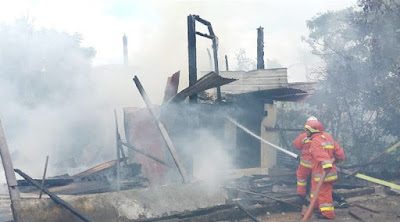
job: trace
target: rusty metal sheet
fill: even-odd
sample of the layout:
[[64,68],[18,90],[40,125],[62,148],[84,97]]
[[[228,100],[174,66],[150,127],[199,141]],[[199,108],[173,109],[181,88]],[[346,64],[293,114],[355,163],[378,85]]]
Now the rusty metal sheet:
[[[114,166],[116,164],[116,160],[114,160],[98,165],[87,170],[72,176],[74,179],[86,177],[90,175],[109,168]],[[120,159],[121,162],[124,159]]]
[[178,93],[177,95],[172,98],[170,102],[178,102],[182,101],[187,97],[200,92],[213,88],[234,82],[237,79],[229,78],[225,78],[221,76],[214,72],[210,72],[198,80],[194,85],[187,88]]
[[[140,109],[138,108],[124,108],[124,125],[127,143],[130,144],[139,149],[166,162],[168,157],[167,149],[158,129],[151,117],[149,111],[145,108]],[[153,185],[163,184],[167,179],[168,167],[167,167],[140,154],[137,154],[133,151],[129,150],[129,158],[137,163],[142,164],[142,173],[149,181]]]
[[246,93],[234,94],[226,94],[227,97],[251,96],[278,101],[293,101],[298,102],[303,100],[310,95],[305,91],[298,89],[283,87],[285,88],[279,88],[264,90],[255,91]]
[[167,82],[167,84],[164,92],[164,96],[163,103],[165,103],[168,101],[177,94],[178,89],[179,85],[180,75],[180,71],[178,71],[170,77],[168,77]]

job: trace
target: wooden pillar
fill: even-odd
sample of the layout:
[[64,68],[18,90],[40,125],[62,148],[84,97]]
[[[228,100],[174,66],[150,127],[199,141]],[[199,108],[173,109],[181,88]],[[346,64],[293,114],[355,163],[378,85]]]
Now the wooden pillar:
[[263,27],[259,26],[261,27],[257,28],[257,69],[263,69],[265,68],[264,63],[264,36]]
[[226,70],[226,71],[230,71],[229,70],[228,58],[226,54],[225,56]]
[[127,38],[127,37],[124,33],[123,40],[123,48],[124,64],[126,66],[128,66],[128,52],[127,43],[128,45]]
[[[216,36],[214,34],[213,38],[212,43],[213,41],[212,48],[213,46],[214,62],[215,71],[219,76],[219,72],[218,55],[218,40]],[[221,95],[221,91],[219,85],[217,88],[217,101],[220,102],[222,101]]]
[[[196,41],[195,23],[195,19],[193,15],[189,15],[187,18],[188,32],[188,53],[189,73],[189,86],[191,86],[195,84],[197,80],[197,70]],[[189,101],[192,103],[197,103],[197,94],[195,94],[189,97]]]
[[[272,130],[266,130],[268,129],[275,128],[277,117],[277,109],[275,104],[265,104],[264,107],[265,112],[266,110],[266,115],[263,119],[261,125],[261,137],[266,140],[273,144],[279,144],[279,136],[278,131]],[[277,161],[277,150],[274,148],[264,143],[261,143],[261,167],[269,169],[275,166]]]
[[18,208],[20,199],[20,195],[15,174],[14,169],[8,147],[4,132],[2,127],[1,120],[0,122],[0,153],[5,174],[9,192],[11,203],[11,207],[14,219],[14,221],[21,221],[19,218],[16,208]]

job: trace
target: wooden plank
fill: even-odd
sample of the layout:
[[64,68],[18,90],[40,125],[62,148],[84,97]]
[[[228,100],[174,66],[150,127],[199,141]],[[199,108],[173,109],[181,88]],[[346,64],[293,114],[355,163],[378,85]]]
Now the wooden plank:
[[349,210],[348,212],[349,214],[350,215],[357,220],[361,222],[367,222],[359,216],[359,215],[354,212]]
[[45,184],[45,180],[47,169],[49,156],[47,154],[46,158],[44,171],[42,181],[39,195],[39,199],[41,199],[42,195],[42,192]]
[[5,174],[11,201],[11,207],[14,219],[14,221],[18,222],[19,218],[18,213],[14,206],[20,201],[20,194],[16,178],[14,171],[13,165],[9,151],[7,142],[4,133],[1,122],[1,119],[0,122],[0,154]]
[[236,190],[240,192],[254,195],[268,198],[278,202],[286,204],[299,209],[302,209],[302,206],[297,205],[280,199],[269,196],[264,194],[251,191],[235,188],[226,188],[228,189],[232,189]]
[[125,146],[130,149],[139,153],[157,162],[166,166],[171,167],[169,164],[162,160],[147,153],[141,150],[134,147],[134,146],[121,141],[120,143],[124,146]]
[[[366,164],[370,164],[383,157],[384,156],[385,156],[391,152],[395,150],[399,147],[400,147],[400,141],[398,142],[383,152],[374,157],[369,160]],[[352,174],[347,176],[347,177],[355,175],[362,169],[365,169],[360,167],[361,168],[356,169]]]
[[136,75],[133,79],[146,105],[149,112],[160,132],[164,141],[166,144],[168,149],[171,154],[180,174],[181,174],[184,183],[190,182],[185,169],[179,158],[175,148],[164,126],[158,119],[153,108],[152,104],[149,99],[137,76]]
[[115,119],[115,123],[116,141],[116,149],[117,159],[116,163],[117,179],[117,191],[120,191],[120,181],[121,183],[120,176],[120,162],[119,160],[121,159],[120,154],[120,147],[119,140],[118,125],[117,119],[116,110],[114,110]]
[[[84,215],[69,204],[60,198],[55,194],[51,192],[46,188],[44,186],[43,191],[45,193],[55,202],[66,209],[79,218],[83,221],[88,222],[90,222],[90,220]],[[28,181],[37,188],[40,189],[41,185],[34,180],[29,176],[18,169],[15,169],[15,173],[16,172],[22,177],[26,180]]]
[[[113,160],[93,167],[80,173],[73,175],[72,178],[77,179],[78,179],[90,176],[90,175],[101,171],[109,168],[115,166],[117,160]],[[120,162],[124,160],[121,157]]]
[[353,205],[362,209],[368,210],[368,211],[379,214],[380,212],[376,210],[366,207],[365,206],[354,203],[350,205]]
[[[195,19],[193,15],[189,15],[187,18],[188,36],[188,53],[189,73],[189,86],[190,86],[194,85],[197,81],[197,62],[196,41],[196,36],[195,32],[196,28],[195,23]],[[190,102],[193,103],[197,103],[197,94],[194,94],[189,97]]]
[[259,26],[261,27],[257,28],[257,69],[263,69],[265,68],[264,63],[264,32],[263,27]]
[[241,205],[242,204],[237,203],[238,208],[248,216],[252,221],[257,222],[261,222],[255,217]]

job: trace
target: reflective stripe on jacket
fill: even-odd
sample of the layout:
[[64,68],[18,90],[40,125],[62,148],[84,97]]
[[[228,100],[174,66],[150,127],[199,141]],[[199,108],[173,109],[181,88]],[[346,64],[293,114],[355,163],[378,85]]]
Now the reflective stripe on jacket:
[[314,181],[319,181],[325,169],[331,168],[324,181],[329,182],[336,181],[338,177],[337,175],[336,164],[332,162],[333,158],[339,160],[343,160],[345,157],[344,151],[336,141],[326,132],[318,133],[312,135],[310,139],[312,140],[310,147],[312,158],[312,172]]
[[301,160],[304,160],[305,162],[302,163],[306,164],[304,165],[300,162],[302,165],[308,168],[311,168],[311,165],[306,165],[311,163],[311,162],[308,163],[305,161],[311,161],[312,157],[310,151],[311,140],[308,137],[307,139],[307,134],[304,132],[303,132],[294,140],[293,145],[297,150],[301,150]]

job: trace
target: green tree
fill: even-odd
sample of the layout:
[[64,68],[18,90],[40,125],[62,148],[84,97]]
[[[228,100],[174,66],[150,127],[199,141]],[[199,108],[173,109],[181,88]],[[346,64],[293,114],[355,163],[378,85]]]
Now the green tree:
[[304,39],[311,47],[313,53],[319,56],[324,62],[320,74],[320,86],[310,99],[309,103],[315,106],[327,129],[346,147],[352,163],[367,161],[371,156],[381,152],[398,137],[400,130],[398,126],[400,122],[400,100],[398,96],[400,91],[400,0],[361,0],[358,7],[320,14],[306,23],[311,33]]
[[4,25],[0,27],[0,77],[2,82],[15,88],[17,95],[16,99],[25,105],[34,106],[45,103],[53,102],[58,103],[66,100],[78,90],[84,80],[91,68],[91,60],[95,54],[94,48],[86,48],[81,46],[82,37],[78,34],[71,35],[53,30],[47,29],[35,30],[31,21],[27,18],[22,18],[9,25]]

